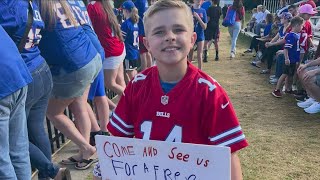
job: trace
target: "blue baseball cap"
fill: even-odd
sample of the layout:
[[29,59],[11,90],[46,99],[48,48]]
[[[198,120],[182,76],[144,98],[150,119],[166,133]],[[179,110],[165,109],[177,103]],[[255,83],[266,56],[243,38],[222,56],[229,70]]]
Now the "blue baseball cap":
[[135,6],[135,4],[131,1],[126,1],[122,4],[121,8],[122,6],[122,9],[127,9],[125,10],[131,11]]

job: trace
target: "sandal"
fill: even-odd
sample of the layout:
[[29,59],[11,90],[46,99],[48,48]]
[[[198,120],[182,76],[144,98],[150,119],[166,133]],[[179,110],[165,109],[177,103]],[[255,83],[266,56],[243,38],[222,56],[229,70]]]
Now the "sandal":
[[[75,168],[79,170],[84,170],[89,168],[93,163],[97,162],[97,159],[87,159],[89,160],[85,159],[83,159],[80,161],[76,164],[75,163]],[[79,164],[84,164],[83,166]]]
[[63,159],[60,163],[64,165],[73,165],[79,163],[77,162],[80,162],[72,157],[67,158],[69,159],[64,160]]

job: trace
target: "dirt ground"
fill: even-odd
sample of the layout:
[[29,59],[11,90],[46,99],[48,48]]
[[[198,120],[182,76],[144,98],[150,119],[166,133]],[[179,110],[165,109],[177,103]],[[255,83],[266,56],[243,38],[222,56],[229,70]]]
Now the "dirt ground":
[[225,89],[228,93],[232,101],[240,121],[242,127],[250,146],[239,152],[241,160],[244,179],[265,180],[279,180],[286,179],[307,180],[311,179],[316,180],[320,180],[320,114],[314,115],[306,114],[301,108],[297,107],[295,99],[291,96],[287,95],[280,99],[275,98],[270,94],[275,86],[268,83],[269,76],[260,74],[260,69],[253,67],[248,63],[253,59],[251,55],[241,56],[242,52],[248,48],[249,44],[249,37],[240,36],[238,40],[236,58],[231,61],[229,57],[230,45],[230,38],[226,28],[222,28],[220,43],[220,61],[217,62],[213,60],[215,51],[211,48],[209,62],[204,64],[204,70],[218,81]]

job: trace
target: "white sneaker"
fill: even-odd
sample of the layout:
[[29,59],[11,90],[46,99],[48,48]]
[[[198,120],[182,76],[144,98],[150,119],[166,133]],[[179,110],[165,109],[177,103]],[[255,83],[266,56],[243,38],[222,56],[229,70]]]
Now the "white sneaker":
[[276,76],[274,75],[270,75],[269,78],[270,80],[276,78]]
[[278,80],[278,78],[273,78],[275,79],[271,79],[270,78],[269,83],[274,85],[277,84]]
[[296,91],[297,90],[297,86],[296,85],[292,85],[292,91]]
[[315,102],[309,107],[304,109],[305,112],[311,114],[319,113],[320,111],[320,103],[319,102]]
[[235,58],[235,53],[233,52],[230,53],[230,58]]
[[307,99],[306,101],[300,102],[297,103],[297,106],[301,108],[305,108],[303,109],[310,107],[313,103],[317,102],[312,98]]

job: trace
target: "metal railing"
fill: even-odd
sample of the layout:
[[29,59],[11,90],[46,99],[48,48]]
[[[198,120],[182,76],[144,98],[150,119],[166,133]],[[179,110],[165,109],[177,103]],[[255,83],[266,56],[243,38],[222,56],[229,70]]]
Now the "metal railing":
[[[267,7],[265,8],[271,12],[271,13],[275,13],[277,9],[278,10],[280,8],[280,4],[279,1],[281,0],[264,0],[263,5]],[[305,0],[286,0],[289,5],[291,4],[295,4],[298,5],[303,2],[305,2]]]

